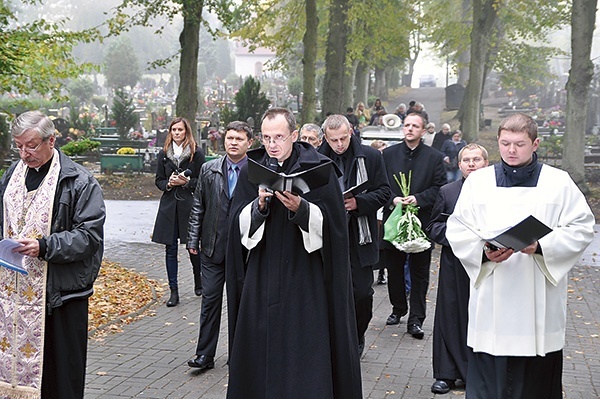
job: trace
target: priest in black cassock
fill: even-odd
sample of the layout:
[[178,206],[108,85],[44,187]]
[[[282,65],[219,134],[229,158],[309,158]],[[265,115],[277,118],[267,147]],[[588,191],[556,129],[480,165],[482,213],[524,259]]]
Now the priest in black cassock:
[[488,154],[485,148],[477,144],[471,143],[464,147],[458,154],[458,162],[463,178],[441,187],[432,211],[432,219],[427,228],[427,232],[430,238],[442,246],[438,282],[438,289],[434,319],[433,340],[433,368],[435,381],[431,388],[432,393],[445,394],[455,387],[456,380],[461,380],[466,383],[469,351],[473,351],[467,346],[468,305],[469,297],[469,278],[460,261],[454,254],[446,238],[446,221],[449,215],[453,212],[465,179],[472,172],[488,165]]
[[[287,191],[272,193],[249,182],[247,166],[242,168],[233,198],[226,270],[229,320],[229,378],[227,398],[257,399],[262,398],[362,398],[362,393],[358,346],[350,272],[346,217],[336,167],[332,164],[329,183],[300,196]],[[262,118],[262,148],[248,152],[248,158],[275,170],[289,174],[332,162],[307,143],[296,142],[298,134],[294,115],[286,108],[270,108]]]

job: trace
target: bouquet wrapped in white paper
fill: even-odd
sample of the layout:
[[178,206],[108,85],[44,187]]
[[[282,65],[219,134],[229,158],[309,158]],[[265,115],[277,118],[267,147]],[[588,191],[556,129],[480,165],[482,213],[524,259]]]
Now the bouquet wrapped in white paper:
[[[392,244],[399,250],[408,253],[415,253],[422,252],[430,248],[431,244],[426,235],[422,229],[421,223],[417,216],[418,211],[418,207],[413,204],[403,205],[399,203],[385,223],[384,226],[384,239]],[[394,175],[396,181],[405,197],[409,195],[410,191],[411,177],[412,173],[409,171],[408,182],[404,173],[400,172],[400,180]]]

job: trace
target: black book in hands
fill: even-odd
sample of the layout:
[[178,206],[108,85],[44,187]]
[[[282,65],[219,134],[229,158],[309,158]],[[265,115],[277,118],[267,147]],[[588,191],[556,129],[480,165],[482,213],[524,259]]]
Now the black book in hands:
[[300,172],[290,174],[278,173],[259,163],[249,158],[248,161],[248,175],[249,181],[260,186],[260,187],[269,189],[273,191],[288,191],[298,195],[303,194],[327,184],[331,175],[332,162],[328,162]]
[[[552,229],[536,218],[534,216],[530,215],[514,226],[509,228],[495,236],[490,236],[486,237],[481,235],[481,232],[475,231],[471,227],[467,226],[488,243],[498,248],[510,248],[514,250],[514,252],[519,252],[531,244],[537,241],[552,231]],[[458,217],[457,219],[462,222]]]
[[26,270],[23,266],[23,261],[24,255],[17,252],[13,252],[13,249],[17,247],[24,245],[12,239],[2,239],[0,242],[0,266],[2,266],[26,275],[28,274]]
[[343,194],[344,199],[348,199],[353,197],[367,190],[368,184],[368,180],[365,181],[350,188],[344,191]]

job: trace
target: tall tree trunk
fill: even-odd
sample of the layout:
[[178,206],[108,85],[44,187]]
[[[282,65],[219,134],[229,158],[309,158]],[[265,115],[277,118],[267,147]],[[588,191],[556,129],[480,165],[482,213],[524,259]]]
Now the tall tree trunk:
[[469,72],[469,79],[459,112],[461,125],[461,129],[467,142],[476,141],[478,137],[480,117],[481,98],[483,87],[485,68],[485,64],[490,46],[490,41],[493,40],[494,32],[497,19],[497,8],[500,4],[495,0],[473,0],[473,27],[471,33],[471,54]]
[[197,78],[200,26],[204,0],[184,0],[182,4],[182,10],[184,21],[183,29],[179,38],[181,49],[180,65],[179,74],[180,79],[178,92],[176,100],[176,112],[177,116],[186,118],[190,122],[195,138],[197,134],[195,118],[198,108],[198,89]]
[[367,66],[364,62],[360,62],[357,66],[355,73],[355,83],[356,89],[355,96],[355,100],[354,107],[358,102],[362,102],[367,105],[368,93],[368,70]]
[[571,27],[571,67],[567,84],[566,130],[564,140],[562,166],[571,176],[575,182],[584,193],[589,193],[589,188],[585,180],[584,154],[585,136],[587,117],[589,87],[594,73],[594,66],[590,58],[592,41],[595,24],[596,9],[598,0],[573,0],[572,4]]
[[[458,56],[458,70],[457,83],[465,87],[466,87],[468,80],[469,72],[470,52],[467,48],[467,50],[461,52]],[[463,21],[468,21],[470,18],[472,12],[470,0],[463,0],[462,3],[461,14]]]
[[319,21],[318,17],[316,0],[305,0],[306,23],[303,41],[304,54],[303,61],[303,85],[302,120],[303,123],[311,123],[315,121],[316,111],[316,66],[317,50],[318,28]]
[[343,86],[344,94],[344,112],[347,107],[354,107],[353,103],[354,101],[355,74],[358,64],[358,60],[351,63],[353,64],[348,64],[346,68],[347,69],[345,77],[346,82]]
[[416,63],[418,56],[416,54],[414,58],[409,58],[408,61],[409,70],[408,71],[408,75],[407,79],[408,87],[411,87],[414,71],[414,67]]
[[329,12],[329,31],[327,41],[326,58],[325,56],[326,68],[323,86],[323,117],[327,112],[338,113],[343,113],[343,90],[345,74],[346,70],[345,66],[347,39],[348,34],[347,15],[349,4],[349,0],[332,0]]
[[388,96],[387,89],[385,69],[383,68],[375,67],[375,96],[383,100],[387,100]]
[[457,83],[465,87],[468,81],[469,71],[470,53],[467,49],[459,54],[458,61],[458,70]]

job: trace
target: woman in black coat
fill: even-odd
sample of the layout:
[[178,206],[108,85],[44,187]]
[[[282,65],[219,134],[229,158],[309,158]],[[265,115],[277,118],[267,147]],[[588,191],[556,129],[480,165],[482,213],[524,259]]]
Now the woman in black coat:
[[[165,257],[167,273],[171,295],[166,304],[169,308],[179,303],[178,284],[177,278],[178,270],[178,243],[186,244],[188,224],[193,198],[193,194],[198,178],[201,166],[205,161],[205,156],[194,139],[189,122],[184,118],[174,118],[169,127],[169,133],[165,141],[164,148],[159,152],[156,173],[155,184],[163,193],[160,200],[157,216],[151,241],[166,245]],[[194,277],[194,290],[196,295],[202,295],[202,287],[199,255],[190,255]]]

